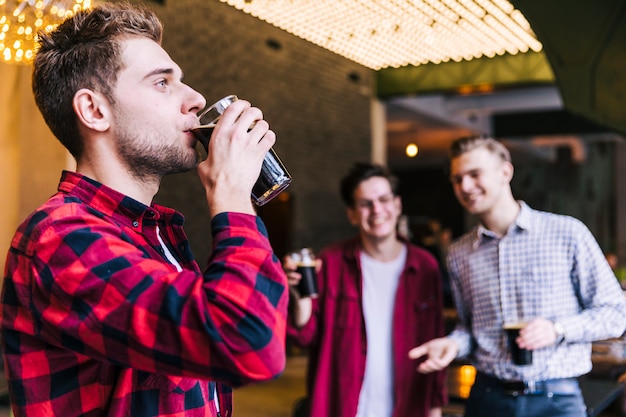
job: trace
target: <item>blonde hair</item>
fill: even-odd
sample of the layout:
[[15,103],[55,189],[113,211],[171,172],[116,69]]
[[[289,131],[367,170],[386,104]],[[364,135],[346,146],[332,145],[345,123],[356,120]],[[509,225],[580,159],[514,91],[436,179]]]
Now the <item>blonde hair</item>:
[[487,136],[473,136],[469,137],[465,137],[457,139],[451,144],[450,151],[450,158],[453,159],[460,156],[465,153],[478,148],[485,148],[490,152],[498,156],[502,161],[511,162],[511,158],[509,150],[502,143],[491,137]]

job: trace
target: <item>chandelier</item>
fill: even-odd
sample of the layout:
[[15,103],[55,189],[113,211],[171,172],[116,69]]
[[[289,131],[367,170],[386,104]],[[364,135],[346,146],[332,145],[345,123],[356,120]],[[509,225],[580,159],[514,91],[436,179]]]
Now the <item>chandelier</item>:
[[222,2],[315,44],[375,70],[383,68],[467,60],[498,55],[524,53],[530,51],[540,52],[542,47],[523,15],[506,0],[219,0]]
[[37,34],[39,30],[49,31],[53,29],[64,20],[80,10],[91,8],[91,0],[0,0],[0,60],[9,63],[28,64],[32,61],[37,43]]

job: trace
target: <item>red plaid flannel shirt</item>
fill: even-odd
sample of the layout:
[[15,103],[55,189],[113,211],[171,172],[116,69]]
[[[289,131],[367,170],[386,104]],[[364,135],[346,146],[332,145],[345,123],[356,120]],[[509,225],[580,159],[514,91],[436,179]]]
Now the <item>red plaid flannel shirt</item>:
[[[212,219],[213,251],[206,270],[202,273],[194,260],[183,227],[183,216],[174,210],[154,204],[148,207],[90,179],[74,173],[64,172],[58,192],[19,227],[12,241],[7,260],[2,296],[1,322],[3,351],[13,410],[16,417],[129,416],[218,416],[213,393],[218,393],[221,416],[226,417],[232,414],[232,387],[274,378],[285,368],[284,345],[288,296],[286,277],[269,244],[265,227],[259,218],[245,214],[223,213]],[[157,237],[157,227],[168,248],[184,269],[179,273],[166,259]]]

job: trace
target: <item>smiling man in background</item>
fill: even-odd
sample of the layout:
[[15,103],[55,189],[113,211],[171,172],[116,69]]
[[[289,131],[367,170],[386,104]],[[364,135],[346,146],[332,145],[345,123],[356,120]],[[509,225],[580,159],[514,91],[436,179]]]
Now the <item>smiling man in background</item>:
[[[427,357],[417,368],[425,373],[442,370],[457,357],[469,357],[478,370],[465,410],[465,417],[527,416],[532,417],[586,417],[586,409],[576,377],[591,371],[591,341],[621,336],[626,327],[626,301],[615,277],[594,237],[583,223],[571,217],[534,210],[522,201],[514,200],[510,184],[513,174],[513,167],[508,149],[501,143],[490,137],[470,137],[457,140],[451,146],[450,178],[457,199],[467,212],[478,217],[479,225],[449,246],[447,264],[459,320],[455,330],[446,337],[430,341],[410,351],[411,358]],[[520,321],[527,322],[517,339],[518,346],[533,351],[532,365],[517,365],[513,363],[503,325]]]
[[[288,333],[297,344],[309,350],[307,385],[310,417],[440,417],[443,405],[447,402],[444,371],[425,376],[416,372],[405,352],[413,346],[443,335],[442,279],[437,261],[430,253],[409,243],[398,235],[397,228],[402,209],[397,180],[385,167],[368,163],[357,163],[342,180],[340,188],[349,221],[358,229],[358,236],[329,246],[320,253],[319,297],[314,299],[300,297],[292,290],[294,310]],[[284,264],[293,287],[301,280],[295,264],[287,258]]]

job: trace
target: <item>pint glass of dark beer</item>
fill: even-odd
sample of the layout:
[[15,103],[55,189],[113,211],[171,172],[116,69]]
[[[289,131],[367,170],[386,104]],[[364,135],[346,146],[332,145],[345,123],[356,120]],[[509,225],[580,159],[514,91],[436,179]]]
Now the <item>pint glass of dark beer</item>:
[[523,349],[519,347],[516,340],[519,335],[520,330],[525,327],[526,323],[522,322],[506,324],[503,327],[506,334],[509,348],[512,358],[514,364],[521,366],[532,364],[532,350]]
[[297,289],[301,298],[308,297],[314,298],[318,296],[317,278],[315,266],[315,256],[313,250],[310,248],[305,248],[292,252],[289,256],[296,262],[297,266],[296,271],[301,274],[301,279],[298,284]]
[[[258,206],[262,206],[271,200],[286,188],[291,183],[292,178],[273,149],[271,147],[264,159],[259,177],[253,187],[251,196],[254,203]],[[207,152],[210,138],[215,127],[225,109],[232,103],[238,99],[236,95],[231,95],[223,98],[206,109],[199,114],[200,126],[191,130],[196,138],[203,146]]]

